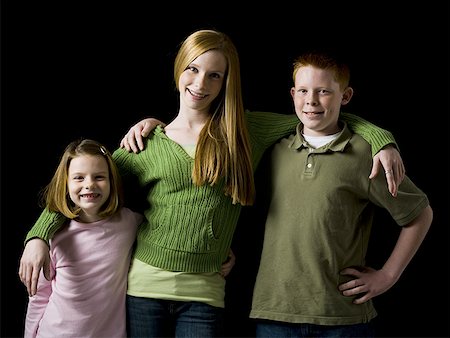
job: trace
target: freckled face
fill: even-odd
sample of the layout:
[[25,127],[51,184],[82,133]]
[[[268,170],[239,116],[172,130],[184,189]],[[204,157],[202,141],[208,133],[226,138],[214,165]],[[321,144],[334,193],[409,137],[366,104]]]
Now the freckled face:
[[91,221],[95,220],[99,210],[109,197],[110,193],[110,183],[108,165],[106,159],[102,156],[82,155],[72,159],[68,169],[68,189],[70,198],[74,204],[82,209],[81,219],[88,219]]
[[320,69],[309,66],[299,68],[295,78],[295,85],[291,90],[291,95],[293,100],[296,113],[304,126],[303,134],[314,136],[320,136],[333,134],[339,131],[338,120],[344,93],[341,90],[338,83],[334,79],[334,71]]
[[188,109],[209,113],[211,104],[221,91],[224,81],[227,65],[226,59],[221,51],[211,50],[197,57],[181,75],[179,79],[180,101],[181,108]]

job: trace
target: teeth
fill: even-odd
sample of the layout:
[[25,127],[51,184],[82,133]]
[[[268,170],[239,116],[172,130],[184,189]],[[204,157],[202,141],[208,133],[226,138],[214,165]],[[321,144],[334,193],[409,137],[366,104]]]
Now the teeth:
[[82,197],[97,197],[98,195],[99,194],[91,193],[89,194],[84,194],[80,196]]
[[207,97],[205,96],[207,95],[202,95],[195,92],[191,90],[188,91],[192,94],[191,95],[201,98]]

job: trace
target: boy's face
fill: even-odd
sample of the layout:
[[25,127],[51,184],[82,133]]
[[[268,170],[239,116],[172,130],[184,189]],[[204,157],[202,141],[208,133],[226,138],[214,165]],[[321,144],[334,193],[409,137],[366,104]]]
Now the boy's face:
[[295,78],[295,85],[291,90],[291,95],[293,99],[295,110],[297,115],[304,126],[303,133],[310,136],[321,136],[333,134],[339,132],[338,120],[340,111],[341,104],[345,104],[349,102],[353,92],[350,87],[346,88],[343,93],[340,88],[339,85],[334,79],[334,72],[329,70],[325,70],[309,66],[299,68]]

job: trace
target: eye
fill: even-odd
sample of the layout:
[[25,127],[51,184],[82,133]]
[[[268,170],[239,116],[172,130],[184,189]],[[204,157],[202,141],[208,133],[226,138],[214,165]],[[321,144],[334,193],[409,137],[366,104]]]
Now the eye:
[[222,76],[218,73],[212,73],[211,72],[210,77],[216,79],[220,79],[221,77]]
[[81,181],[85,178],[82,176],[80,176],[76,175],[78,176],[73,176],[72,179],[76,181]]
[[107,177],[103,175],[98,175],[94,178],[98,181],[103,181],[107,179]]
[[190,66],[185,69],[188,70],[192,72],[197,73],[198,71],[198,69],[197,68],[193,66]]

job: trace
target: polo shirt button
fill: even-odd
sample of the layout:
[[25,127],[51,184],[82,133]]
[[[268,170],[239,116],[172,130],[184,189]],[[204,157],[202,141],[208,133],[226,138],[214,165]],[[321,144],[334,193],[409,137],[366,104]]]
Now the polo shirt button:
[[307,165],[308,168],[311,168],[312,166],[311,162],[310,164],[309,162]]

